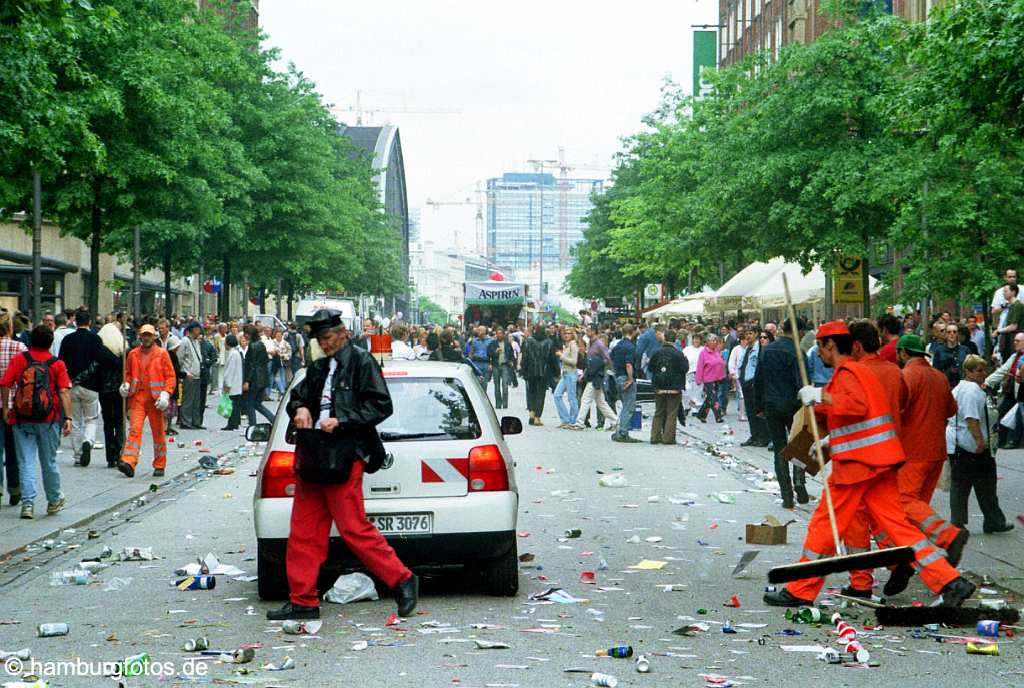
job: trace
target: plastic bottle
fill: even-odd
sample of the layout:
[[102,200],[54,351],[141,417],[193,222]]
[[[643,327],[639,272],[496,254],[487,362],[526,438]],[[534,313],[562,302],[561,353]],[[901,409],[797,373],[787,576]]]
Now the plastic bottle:
[[650,664],[648,658],[644,655],[640,654],[637,658],[635,663],[636,671],[639,673],[649,673],[650,669]]
[[149,654],[145,652],[125,658],[121,663],[121,677],[132,677],[139,676],[144,674],[151,660]]
[[801,607],[797,610],[787,609],[785,614],[785,618],[792,623],[801,624],[821,623],[821,611],[815,607]]
[[624,645],[619,645],[603,650],[599,650],[595,651],[595,656],[603,657],[628,658],[632,656],[634,651],[632,646]]
[[71,571],[56,571],[51,573],[50,586],[76,585],[86,585],[89,581],[90,575],[88,571],[82,570],[75,570]]
[[37,628],[37,635],[42,638],[47,637],[65,636],[69,634],[69,626],[65,623],[42,623]]
[[618,684],[617,677],[599,672],[595,672],[591,674],[591,685],[609,688],[616,688]]
[[181,590],[210,590],[216,588],[216,577],[211,575],[200,575],[198,576],[191,576],[175,581],[174,586]]

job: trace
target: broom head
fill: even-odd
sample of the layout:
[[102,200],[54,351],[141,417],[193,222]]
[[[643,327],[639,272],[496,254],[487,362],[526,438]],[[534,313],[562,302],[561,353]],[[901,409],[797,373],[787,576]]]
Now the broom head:
[[1020,619],[1020,613],[1016,609],[1009,607],[1001,609],[966,607],[883,607],[875,610],[876,616],[880,625],[889,626],[921,626],[927,624],[941,624],[967,626],[973,627],[979,620],[996,620],[1005,624],[1016,624]]
[[769,570],[768,578],[770,583],[774,584],[809,578],[821,577],[829,574],[857,570],[865,570],[896,565],[908,564],[914,560],[914,550],[908,546],[881,549],[863,553],[852,554],[775,567]]

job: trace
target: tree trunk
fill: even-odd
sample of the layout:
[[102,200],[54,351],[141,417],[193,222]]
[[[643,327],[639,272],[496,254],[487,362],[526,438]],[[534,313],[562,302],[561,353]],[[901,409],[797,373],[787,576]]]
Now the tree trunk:
[[282,307],[283,283],[282,278],[278,278],[276,288],[276,315],[279,319],[283,316]]
[[164,316],[169,317],[173,314],[172,303],[171,274],[171,247],[169,243],[165,247],[163,258],[164,288]]
[[223,258],[221,281],[221,290],[218,296],[219,313],[219,317],[222,322],[227,322],[230,318],[231,303],[230,300],[231,278],[230,270],[231,266],[230,258],[226,253]]
[[287,289],[287,319],[290,323],[293,319],[293,307],[292,305],[294,297],[294,286],[293,282],[289,279]]
[[42,321],[41,288],[41,255],[42,251],[41,206],[41,178],[38,170],[33,166],[33,209],[32,232],[32,291],[30,304],[32,311],[32,323],[38,323]]
[[87,304],[90,311],[94,314],[98,314],[99,306],[99,287],[101,278],[100,271],[100,255],[102,248],[102,214],[100,202],[101,182],[96,178],[93,187],[94,196],[91,210],[90,227],[90,261],[91,279],[89,283],[89,290],[87,296]]
[[862,278],[862,287],[863,309],[862,317],[867,318],[871,318],[870,299],[870,287],[869,260],[866,254],[862,259],[862,267],[863,271]]

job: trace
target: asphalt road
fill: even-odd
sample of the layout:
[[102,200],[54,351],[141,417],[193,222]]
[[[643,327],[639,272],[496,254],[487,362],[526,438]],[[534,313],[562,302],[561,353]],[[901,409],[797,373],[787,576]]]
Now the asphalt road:
[[[519,553],[535,555],[530,569],[523,565],[517,598],[491,598],[472,591],[458,571],[425,578],[418,615],[395,628],[384,627],[395,606],[391,600],[324,606],[324,625],[315,637],[289,636],[263,617],[272,604],[259,601],[255,584],[221,576],[214,591],[180,591],[172,587],[173,570],[209,552],[254,576],[255,543],[250,515],[256,457],[231,454],[232,476],[181,473],[134,510],[108,514],[64,537],[73,549],[33,550],[9,562],[0,589],[0,651],[28,648],[39,662],[76,662],[84,672],[103,673],[101,665],[146,651],[155,663],[152,676],[127,679],[128,686],[215,685],[310,686],[589,686],[590,673],[564,673],[568,667],[614,674],[620,686],[719,685],[940,686],[1024,684],[1024,652],[1017,638],[1000,640],[1000,656],[967,656],[964,646],[914,638],[909,628],[863,629],[874,617],[856,609],[844,610],[879,666],[862,669],[825,664],[812,654],[784,651],[780,646],[832,644],[831,627],[795,626],[761,602],[768,567],[797,559],[809,510],[783,511],[764,480],[768,453],[735,448],[744,433],[725,434],[713,424],[690,430],[677,447],[612,444],[608,433],[559,431],[550,403],[544,428],[529,427],[509,441],[517,457],[521,500]],[[1021,588],[1024,541],[1019,530],[1005,537],[974,535],[964,566],[1011,588]],[[87,586],[49,586],[51,572],[70,569],[79,560],[99,555],[103,548],[152,547],[159,560],[114,564]],[[213,649],[232,651],[246,643],[259,644],[253,663],[239,665],[208,660],[203,676],[181,644],[199,635],[207,636]],[[769,514],[799,521],[789,526],[789,545],[755,546],[744,544],[744,526]],[[595,650],[623,643],[650,657],[650,674],[636,673],[632,660],[594,657]],[[112,686],[110,678],[78,675],[50,678],[51,687]],[[584,602],[538,604],[527,597],[556,585]],[[36,638],[35,626],[44,622],[68,622],[71,632],[66,637]],[[623,488],[598,487],[599,474],[622,470],[629,485]],[[756,549],[761,553],[739,578],[730,574],[743,552]],[[917,581],[898,602],[933,600]],[[709,629],[694,636],[674,635],[673,629],[702,621]],[[292,657],[296,668],[273,673],[264,666]],[[122,592],[104,590],[114,576],[132,579]],[[476,639],[508,643],[509,649],[477,649]],[[657,570],[630,569],[644,559],[665,563]],[[525,417],[521,387],[510,404]],[[582,571],[595,571],[596,585],[580,583]],[[1008,513],[1022,513],[1018,501],[1005,500]],[[719,457],[707,452],[708,440],[721,445]],[[580,538],[563,538],[570,527],[582,530]],[[798,636],[780,635],[787,628],[801,632]],[[740,608],[725,606],[735,594]],[[729,620],[737,633],[722,632]]]

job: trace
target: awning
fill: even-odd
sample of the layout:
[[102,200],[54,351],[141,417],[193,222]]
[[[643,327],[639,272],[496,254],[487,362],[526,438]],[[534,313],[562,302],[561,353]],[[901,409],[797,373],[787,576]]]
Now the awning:
[[[796,263],[787,263],[781,258],[775,258],[766,263],[755,262],[740,271],[708,299],[707,308],[712,311],[755,310],[786,306],[782,275],[786,276],[794,305],[808,304],[824,300],[826,276],[819,266],[815,265],[805,274],[803,267]],[[871,294],[879,293],[880,286],[875,278],[869,277]]]
[[710,291],[684,296],[644,313],[644,318],[664,318],[688,316],[698,316],[704,314],[705,301],[714,294]]

